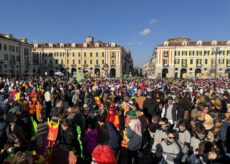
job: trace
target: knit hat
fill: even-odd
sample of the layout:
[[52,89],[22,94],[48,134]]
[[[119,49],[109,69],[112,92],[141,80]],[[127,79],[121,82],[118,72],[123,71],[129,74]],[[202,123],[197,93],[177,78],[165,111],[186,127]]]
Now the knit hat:
[[127,116],[134,117],[136,116],[136,112],[134,110],[130,110],[127,112]]

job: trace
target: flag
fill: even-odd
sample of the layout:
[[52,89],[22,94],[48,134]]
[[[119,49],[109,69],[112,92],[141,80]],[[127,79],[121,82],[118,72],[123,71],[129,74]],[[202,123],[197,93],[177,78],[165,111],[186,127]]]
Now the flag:
[[32,118],[34,117],[30,117],[32,123],[33,129],[33,135],[36,135],[37,133],[37,126],[38,128],[37,122]]

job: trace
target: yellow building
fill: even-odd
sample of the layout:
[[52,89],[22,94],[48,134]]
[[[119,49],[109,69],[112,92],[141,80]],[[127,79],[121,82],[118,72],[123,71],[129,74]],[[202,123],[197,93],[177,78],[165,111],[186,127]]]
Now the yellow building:
[[192,41],[188,38],[174,38],[166,41],[162,44],[157,46],[155,50],[156,57],[155,74],[162,77],[177,78],[191,78],[195,77],[204,78],[219,78],[217,77],[226,78],[230,78],[230,41],[195,41],[197,42]]
[[33,67],[32,48],[32,44],[28,43],[26,38],[19,39],[15,38],[12,34],[0,34],[0,76],[15,76],[28,75],[32,75],[34,72]]
[[41,74],[46,72],[47,75],[53,75],[55,72],[60,71],[67,75],[67,70],[69,76],[73,76],[77,72],[90,73],[88,74],[109,77],[120,77],[126,74],[128,74],[132,71],[133,63],[130,51],[126,50],[122,47],[113,42],[111,43],[105,43],[100,41],[94,42],[94,37],[87,37],[85,43],[76,43],[68,44],[58,43],[54,44],[52,43],[38,44],[34,44],[33,52],[34,56],[38,56],[38,63],[39,67],[37,71]]

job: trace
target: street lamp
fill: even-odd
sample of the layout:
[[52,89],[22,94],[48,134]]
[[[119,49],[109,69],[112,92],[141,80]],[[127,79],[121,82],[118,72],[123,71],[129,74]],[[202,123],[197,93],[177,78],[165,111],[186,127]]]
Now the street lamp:
[[215,54],[215,80],[217,77],[217,55],[220,51],[220,48],[219,47],[215,47],[212,49],[214,56]]
[[66,78],[68,79],[69,78],[68,75],[68,61],[67,63],[69,55],[69,51],[72,49],[68,48],[64,49],[66,50]]

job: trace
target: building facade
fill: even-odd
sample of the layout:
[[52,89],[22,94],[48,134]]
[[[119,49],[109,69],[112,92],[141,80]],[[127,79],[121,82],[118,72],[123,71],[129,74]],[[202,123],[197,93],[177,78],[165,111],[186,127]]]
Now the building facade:
[[156,58],[156,66],[155,75],[163,77],[174,78],[192,78],[196,77],[203,78],[230,78],[230,41],[192,41],[188,38],[174,38],[166,41],[162,44],[157,46],[155,50]]
[[155,55],[153,55],[150,60],[143,65],[143,75],[146,77],[150,77],[154,76],[155,70]]
[[133,63],[131,55],[131,52],[113,42],[114,43],[105,43],[100,41],[94,42],[94,37],[87,37],[85,43],[78,43],[66,44],[60,43],[52,44],[54,43],[47,44],[49,43],[41,44],[34,44],[33,50],[33,54],[36,58],[35,62],[36,62],[38,66],[37,71],[40,74],[44,73],[48,75],[53,75],[55,72],[60,71],[69,76],[73,76],[78,72],[88,73],[92,75],[96,75],[106,77],[120,77],[131,72],[133,67]]
[[33,68],[32,49],[33,45],[32,45],[28,43],[26,38],[21,39],[17,39],[11,34],[0,34],[0,76],[14,76],[29,75],[33,75],[34,71]]

